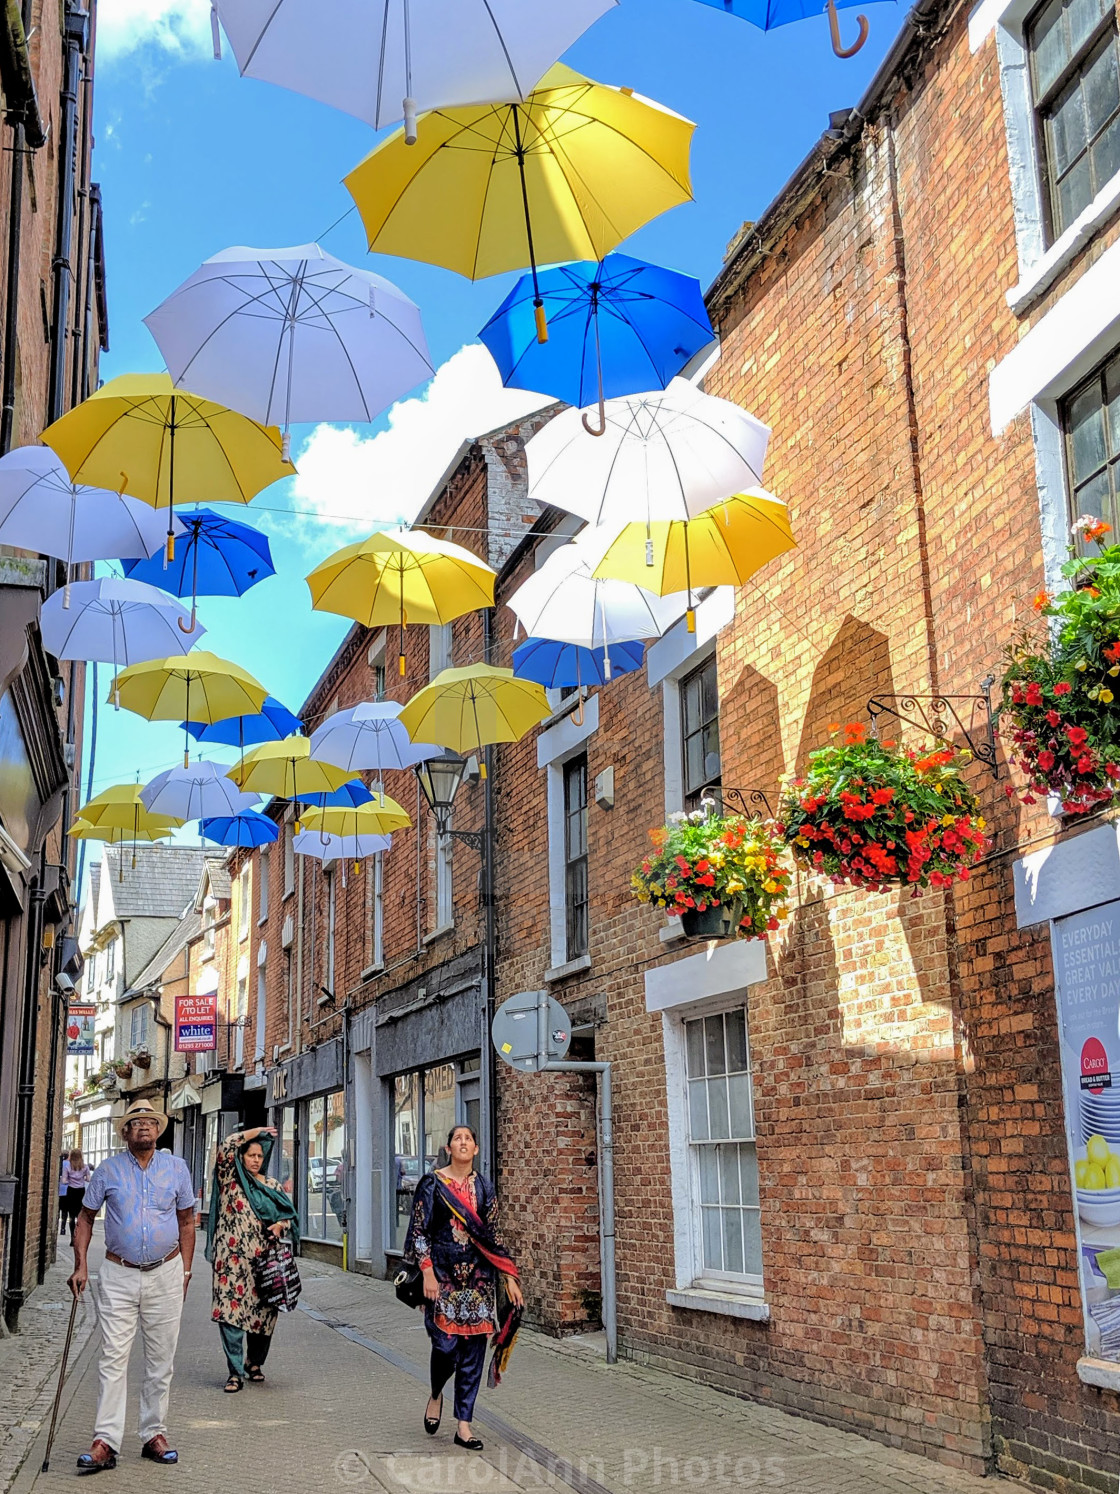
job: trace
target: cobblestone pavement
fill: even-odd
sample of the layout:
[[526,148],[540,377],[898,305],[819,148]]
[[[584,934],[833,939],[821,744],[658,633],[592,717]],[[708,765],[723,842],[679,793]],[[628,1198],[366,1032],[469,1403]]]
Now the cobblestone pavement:
[[[479,1489],[501,1494],[548,1488],[587,1494],[780,1489],[788,1494],[992,1494],[994,1484],[767,1407],[754,1405],[659,1371],[626,1364],[608,1367],[595,1342],[556,1342],[523,1332],[502,1387],[482,1393],[474,1427],[487,1444],[481,1456],[453,1448],[450,1404],[440,1435],[430,1440],[421,1426],[427,1343],[419,1316],[398,1305],[389,1285],[304,1260],[301,1310],[280,1320],[266,1383],[232,1396],[223,1395],[224,1365],[209,1310],[206,1267],[202,1266],[187,1302],[172,1395],[171,1438],[183,1462],[168,1470],[140,1461],[138,1439],[129,1440],[117,1470],[97,1486],[124,1494],[167,1483],[178,1494],[305,1494],[308,1490],[378,1494],[468,1494]],[[26,1459],[13,1485],[0,1473],[0,1494],[48,1494],[75,1477],[75,1459],[88,1445],[96,1394],[96,1333],[74,1363],[48,1474],[40,1474],[45,1427],[32,1447],[36,1429],[19,1425],[50,1409],[50,1396],[36,1393],[33,1416],[16,1406],[14,1434],[6,1404],[0,1414],[7,1435],[20,1435]],[[65,1315],[44,1308],[60,1347]],[[51,1375],[45,1348],[39,1362],[40,1388]]]

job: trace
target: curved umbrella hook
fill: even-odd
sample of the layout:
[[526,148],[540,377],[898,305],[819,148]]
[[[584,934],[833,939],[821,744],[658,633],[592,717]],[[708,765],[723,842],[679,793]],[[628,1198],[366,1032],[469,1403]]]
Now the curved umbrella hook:
[[592,316],[595,332],[595,342],[598,388],[599,425],[597,429],[590,421],[588,415],[585,411],[581,417],[583,427],[588,434],[599,438],[605,434],[606,427],[605,408],[598,313],[598,285],[592,285]]
[[200,527],[196,527],[194,531],[193,540],[194,547],[192,581],[192,607],[189,625],[185,627],[181,616],[176,619],[177,625],[182,632],[188,634],[194,632],[196,626],[197,606],[197,586]]
[[840,34],[836,0],[827,0],[827,5],[832,47],[836,56],[842,59],[850,58],[860,51],[869,36],[869,23],[866,17],[861,14],[856,17],[859,29],[858,38],[854,44],[847,48],[842,47]]

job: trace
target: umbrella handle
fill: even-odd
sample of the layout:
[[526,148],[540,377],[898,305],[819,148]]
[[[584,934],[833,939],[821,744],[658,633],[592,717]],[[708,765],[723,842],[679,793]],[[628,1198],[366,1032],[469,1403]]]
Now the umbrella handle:
[[195,632],[196,622],[196,613],[197,609],[196,604],[192,606],[189,624],[185,625],[181,616],[176,619],[178,628],[185,634],[189,634]]
[[583,427],[588,434],[596,437],[600,437],[605,434],[606,425],[604,400],[600,395],[599,404],[599,425],[596,429],[590,421],[588,413],[584,412],[581,417]]
[[835,0],[827,0],[827,10],[831,35],[832,48],[836,56],[842,59],[850,58],[861,50],[869,36],[869,23],[866,17],[861,14],[856,17],[859,30],[858,38],[852,46],[845,48],[841,46],[839,23]]
[[595,335],[595,345],[598,385],[599,425],[597,429],[590,423],[587,413],[583,413],[581,418],[583,427],[588,434],[600,438],[605,432],[606,427],[605,408],[598,312],[598,293],[593,289],[592,313]]
[[417,140],[417,112],[415,99],[407,97],[402,100],[402,109],[404,124],[404,134],[405,144],[409,146],[415,145]]

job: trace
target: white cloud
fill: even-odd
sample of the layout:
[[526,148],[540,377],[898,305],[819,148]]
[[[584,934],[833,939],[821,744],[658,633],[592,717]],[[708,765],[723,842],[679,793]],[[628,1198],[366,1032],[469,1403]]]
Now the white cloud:
[[292,487],[294,522],[304,540],[326,524],[355,538],[387,523],[412,521],[462,443],[552,402],[548,397],[502,386],[497,368],[486,349],[476,343],[460,349],[438,369],[423,396],[402,401],[390,408],[388,429],[368,437],[351,428],[326,425],[316,427],[296,459],[299,470]]
[[97,45],[99,61],[120,57],[147,46],[154,46],[180,58],[212,56],[212,38],[209,0],[100,0],[97,12]]

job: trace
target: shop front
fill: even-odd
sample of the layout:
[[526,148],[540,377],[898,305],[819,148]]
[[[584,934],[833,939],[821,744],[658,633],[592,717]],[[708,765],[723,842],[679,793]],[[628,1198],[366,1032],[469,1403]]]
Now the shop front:
[[335,1039],[270,1071],[267,1083],[267,1109],[279,1136],[272,1160],[272,1173],[295,1200],[299,1209],[303,1253],[336,1264],[346,1264],[349,1169],[342,1039]]

